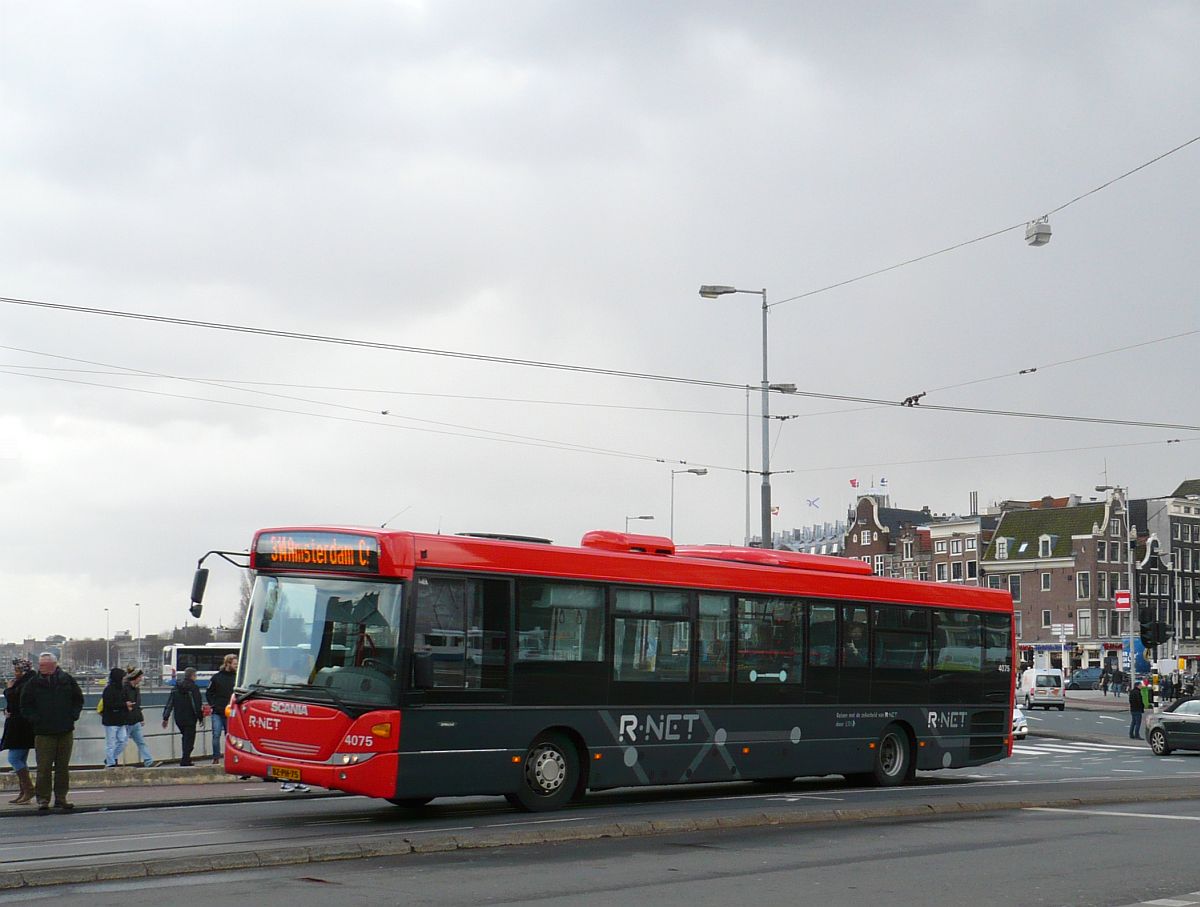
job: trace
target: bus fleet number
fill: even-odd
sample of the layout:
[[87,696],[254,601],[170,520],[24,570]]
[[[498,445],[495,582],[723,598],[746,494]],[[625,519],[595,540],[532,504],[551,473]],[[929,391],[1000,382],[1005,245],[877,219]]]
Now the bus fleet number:
[[367,735],[347,735],[345,739],[345,743],[351,746],[374,747],[374,740],[373,736]]

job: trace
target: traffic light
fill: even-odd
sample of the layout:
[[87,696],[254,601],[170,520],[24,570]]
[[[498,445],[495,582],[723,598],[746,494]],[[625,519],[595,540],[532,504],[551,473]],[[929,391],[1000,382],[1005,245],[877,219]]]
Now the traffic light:
[[1147,649],[1153,649],[1173,638],[1175,634],[1174,628],[1168,622],[1151,620],[1150,622],[1141,622],[1140,635],[1143,646]]
[[1143,607],[1139,609],[1139,634],[1144,648],[1149,649],[1154,648],[1156,644],[1155,637],[1155,619],[1156,615],[1154,609],[1147,607]]

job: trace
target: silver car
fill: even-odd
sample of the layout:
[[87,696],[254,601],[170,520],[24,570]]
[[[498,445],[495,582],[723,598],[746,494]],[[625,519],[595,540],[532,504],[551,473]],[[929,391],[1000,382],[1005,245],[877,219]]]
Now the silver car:
[[1025,739],[1028,733],[1028,727],[1026,718],[1022,710],[1019,706],[1014,706],[1012,721],[1012,736],[1016,739]]
[[1166,756],[1176,749],[1200,750],[1200,699],[1183,699],[1175,702],[1159,713],[1147,713],[1145,720],[1145,735],[1155,755]]

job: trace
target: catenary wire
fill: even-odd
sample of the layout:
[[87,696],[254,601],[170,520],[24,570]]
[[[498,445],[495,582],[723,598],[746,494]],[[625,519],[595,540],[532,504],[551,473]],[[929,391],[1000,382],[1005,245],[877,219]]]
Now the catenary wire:
[[[1024,227],[1027,222],[1019,223],[967,240],[885,267],[851,278],[785,298],[769,304],[770,308],[816,295],[938,256]],[[1125,178],[1183,149],[1200,140],[1198,135],[1165,152],[1046,212],[1042,217],[1048,217],[1059,212],[1081,200],[1104,189]]]
[[[641,379],[744,391],[747,385],[704,379],[688,378],[514,358],[408,346],[361,340],[195,320],[12,298],[0,296],[0,303],[31,306],[54,310],[108,316],[195,327],[383,350],[457,358],[608,376]],[[910,407],[891,399],[797,390],[787,392],[791,396],[884,406],[970,414],[1135,427],[1164,428],[1187,431],[1200,431],[1200,426],[1137,420],[1127,420],[1055,414],[929,404]]]

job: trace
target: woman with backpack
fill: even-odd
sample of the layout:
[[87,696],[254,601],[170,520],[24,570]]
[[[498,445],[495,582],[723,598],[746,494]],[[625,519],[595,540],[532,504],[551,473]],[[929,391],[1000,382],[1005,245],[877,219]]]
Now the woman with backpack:
[[122,668],[115,667],[110,670],[109,679],[101,694],[97,707],[101,716],[101,721],[105,734],[105,768],[116,768],[118,759],[128,739],[127,710],[123,687],[123,683],[126,673]]

